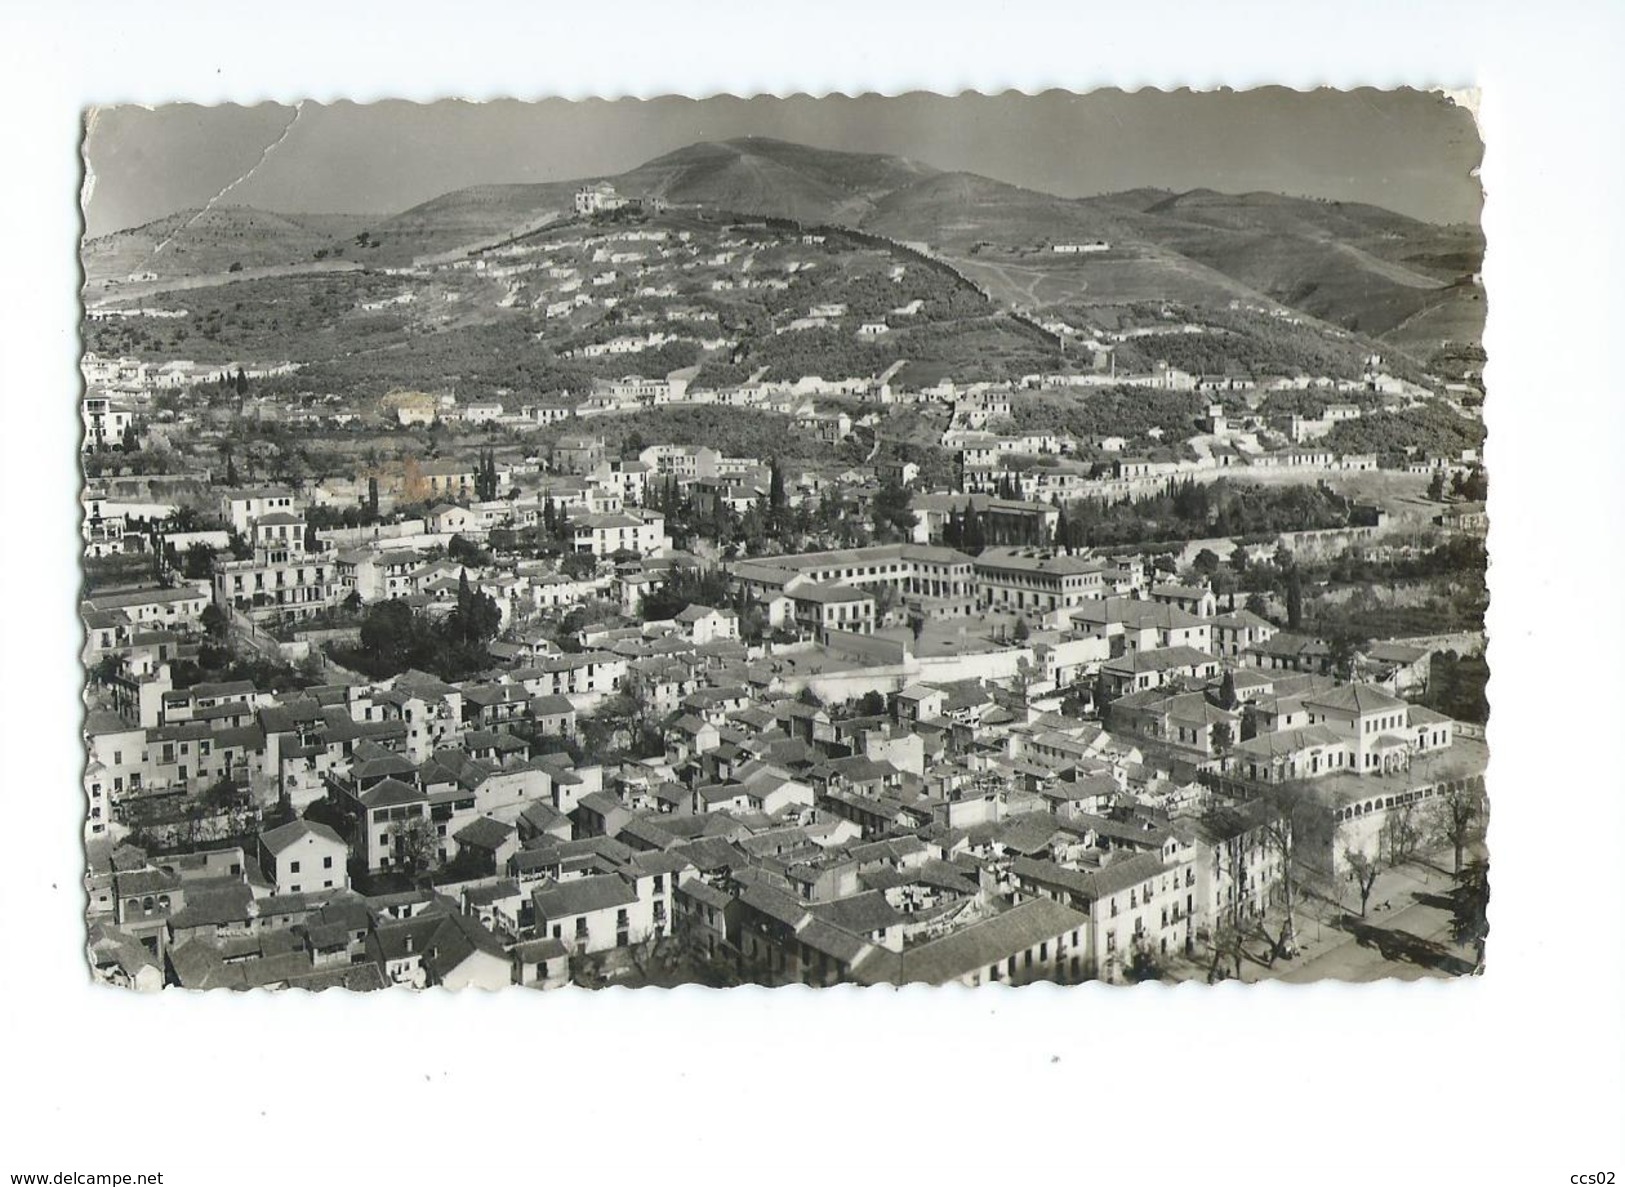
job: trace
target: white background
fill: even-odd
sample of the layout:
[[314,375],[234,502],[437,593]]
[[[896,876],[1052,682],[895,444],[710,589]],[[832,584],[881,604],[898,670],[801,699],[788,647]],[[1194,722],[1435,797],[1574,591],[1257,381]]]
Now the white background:
[[[817,3],[802,6],[606,4],[473,6],[451,3],[55,4],[1,16],[0,439],[3,458],[0,772],[1,1171],[166,1171],[166,1184],[551,1179],[570,1172],[614,1182],[647,1168],[666,1181],[909,1180],[930,1167],[965,1183],[1071,1182],[1121,1170],[1137,1181],[1568,1183],[1575,1172],[1625,1171],[1621,967],[1621,572],[1621,187],[1620,8],[1602,3],[1303,3],[1061,5]],[[333,98],[1019,89],[1271,84],[1482,86],[1490,368],[1493,902],[1488,976],[1470,983],[1318,987],[846,991],[375,995],[128,995],[89,986],[81,957],[76,584],[76,244],[79,110],[88,103]]]

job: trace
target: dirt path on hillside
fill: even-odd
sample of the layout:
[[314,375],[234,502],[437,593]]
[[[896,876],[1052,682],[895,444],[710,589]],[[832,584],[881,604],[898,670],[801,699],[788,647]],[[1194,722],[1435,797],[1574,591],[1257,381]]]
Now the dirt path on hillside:
[[332,260],[307,263],[244,268],[236,272],[221,272],[132,284],[114,285],[94,295],[87,289],[85,299],[87,309],[93,310],[143,299],[167,293],[216,287],[241,281],[287,277],[314,274],[354,272],[364,270],[365,265],[356,261]]

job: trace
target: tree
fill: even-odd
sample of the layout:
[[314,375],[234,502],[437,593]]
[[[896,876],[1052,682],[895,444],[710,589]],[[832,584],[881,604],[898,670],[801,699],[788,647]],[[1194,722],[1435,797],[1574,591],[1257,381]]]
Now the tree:
[[1442,471],[1436,470],[1429,482],[1426,493],[1429,500],[1435,502],[1443,502],[1445,492],[1445,483]]
[[183,557],[182,566],[183,575],[190,580],[206,580],[212,576],[214,568],[214,551],[208,546],[199,541],[189,546]]
[[917,517],[910,506],[912,496],[909,491],[894,479],[888,479],[880,488],[873,500],[873,517],[876,534],[882,537],[908,537],[917,523]]
[[1488,861],[1480,859],[1467,864],[1457,875],[1457,885],[1453,896],[1452,935],[1456,942],[1472,945],[1475,951],[1475,972],[1481,972],[1484,964],[1486,940],[1489,928],[1487,913],[1490,891],[1488,879]]
[[405,867],[410,875],[415,878],[433,869],[439,860],[439,837],[434,823],[426,816],[418,815],[391,822],[386,831],[395,863]]
[[366,511],[369,519],[376,520],[379,515],[379,485],[376,475],[368,477],[368,491],[366,501]]
[[236,371],[234,379],[234,387],[236,394],[240,397],[246,395],[248,388],[248,380],[243,367],[239,365]]
[[200,623],[209,637],[220,641],[226,637],[229,624],[229,618],[226,612],[216,604],[211,602],[203,611],[200,617]]
[[973,554],[979,553],[987,544],[985,530],[982,518],[977,512],[973,504],[967,502],[961,529],[961,539],[960,546],[966,551]]
[[446,547],[446,557],[465,565],[471,565],[478,567],[488,564],[491,559],[489,553],[474,542],[458,534],[454,534]]
[[1464,780],[1444,786],[1436,793],[1428,814],[1427,828],[1437,843],[1450,845],[1453,852],[1453,872],[1459,879],[1462,874],[1466,847],[1475,837],[1484,809],[1484,797],[1480,788]]
[[467,570],[460,572],[457,607],[446,618],[443,631],[452,642],[476,647],[495,637],[501,625],[500,609],[490,595],[473,590],[468,580]]
[[499,480],[493,452],[485,449],[476,472],[476,497],[481,501],[489,502],[497,499],[499,490]]
[[1268,608],[1266,601],[1260,593],[1255,592],[1249,594],[1245,601],[1244,610],[1261,618],[1266,616]]
[[1284,912],[1284,919],[1279,933],[1272,936],[1264,922],[1260,922],[1260,930],[1271,946],[1271,959],[1294,956],[1297,952],[1295,919],[1298,877],[1295,843],[1295,819],[1304,794],[1303,786],[1294,782],[1265,785],[1258,797],[1265,806],[1258,823],[1258,834],[1265,850],[1274,853],[1279,861],[1281,876],[1280,903]]
[[559,569],[562,574],[572,578],[579,579],[593,574],[597,566],[597,558],[589,552],[580,552],[567,554],[559,562]]
[[[465,620],[471,612],[473,595],[466,568],[460,570],[455,614]],[[452,542],[453,546],[460,537],[454,536]],[[448,552],[452,551],[448,545]]]
[[1104,722],[1111,700],[1111,687],[1106,673],[1103,667],[1096,673],[1092,693],[1093,708],[1097,717]]
[[778,511],[785,507],[787,500],[783,473],[778,461],[775,457],[770,463],[769,498],[769,505],[772,510]]
[[1461,485],[1460,494],[1465,500],[1473,502],[1484,502],[1487,498],[1487,477],[1482,466],[1476,466],[1468,472]]
[[1349,866],[1350,874],[1359,890],[1360,902],[1360,914],[1362,918],[1366,916],[1370,896],[1381,868],[1378,862],[1367,856],[1364,852],[1346,848],[1344,852],[1345,863]]
[[1396,866],[1408,860],[1413,856],[1422,835],[1415,818],[1414,804],[1405,804],[1389,810],[1382,827],[1380,837],[1381,844],[1387,850],[1390,866]]
[[694,604],[721,608],[730,603],[729,577],[723,569],[702,570],[695,568],[674,569],[660,585],[645,593],[641,609],[642,617],[647,621],[660,621],[673,618],[689,605]]
[[1221,721],[1215,723],[1212,728],[1212,748],[1214,753],[1222,757],[1228,753],[1234,744],[1235,739],[1232,728],[1228,722]]
[[1125,971],[1126,978],[1133,983],[1162,980],[1166,975],[1166,970],[1158,953],[1147,943],[1136,943]]
[[407,669],[415,652],[416,626],[411,608],[402,600],[390,599],[375,604],[367,609],[360,628],[360,649],[366,655],[373,658],[380,671],[392,673]]
[[1289,571],[1286,595],[1286,604],[1288,628],[1292,630],[1300,630],[1302,623],[1302,582],[1301,575],[1295,566]]
[[1328,641],[1329,657],[1332,674],[1342,681],[1352,680],[1354,666],[1359,654],[1368,646],[1368,640],[1346,629],[1340,629],[1333,631]]
[[1235,678],[1233,669],[1226,668],[1222,678],[1218,698],[1219,706],[1226,710],[1235,710],[1239,702],[1236,691]]
[[1211,577],[1218,571],[1222,562],[1218,555],[1210,549],[1204,548],[1198,552],[1192,563],[1193,568],[1201,575]]
[[233,454],[228,450],[226,454],[226,462],[225,481],[227,486],[231,488],[237,487],[239,483],[238,474]]
[[1213,929],[1211,941],[1211,960],[1208,976],[1209,984],[1217,980],[1223,963],[1230,962],[1233,968],[1233,975],[1238,981],[1241,977],[1243,963],[1247,956],[1246,941],[1249,934],[1233,911],[1221,916]]

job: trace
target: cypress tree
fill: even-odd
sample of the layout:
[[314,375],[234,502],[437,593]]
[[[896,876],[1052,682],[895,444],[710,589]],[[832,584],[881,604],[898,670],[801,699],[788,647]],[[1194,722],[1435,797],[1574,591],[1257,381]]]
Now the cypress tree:
[[465,640],[471,637],[473,632],[472,612],[473,598],[466,567],[460,571],[456,611],[458,626]]
[[968,505],[965,516],[963,527],[963,545],[967,550],[980,551],[985,545],[985,540],[983,524],[973,505]]
[[770,470],[770,480],[769,501],[770,507],[777,509],[782,508],[786,502],[786,495],[783,475],[778,462],[776,458],[771,461]]

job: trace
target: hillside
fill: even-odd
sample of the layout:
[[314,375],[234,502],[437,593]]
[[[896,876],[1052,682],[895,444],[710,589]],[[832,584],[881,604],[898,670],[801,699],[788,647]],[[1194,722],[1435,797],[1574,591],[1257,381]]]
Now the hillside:
[[107,280],[123,281],[132,274],[151,271],[165,277],[183,277],[226,272],[234,263],[246,268],[267,267],[312,261],[316,252],[357,251],[353,239],[376,220],[370,216],[319,214],[280,214],[242,206],[217,206],[206,211],[184,210],[142,226],[84,241],[81,258],[88,282],[92,289]]
[[1116,196],[1087,200],[1122,215],[1138,238],[1205,265],[1272,300],[1345,328],[1382,338],[1408,326],[1398,346],[1426,349],[1437,344],[1427,327],[1447,327],[1452,335],[1481,335],[1484,304],[1459,288],[1480,266],[1483,240],[1478,228],[1429,224],[1375,206],[1260,194],[1228,195],[1199,190],[1167,197],[1138,209]]
[[[900,241],[925,244],[1003,303],[1029,309],[1166,300],[1188,305],[1285,306],[1426,359],[1445,342],[1477,341],[1483,327],[1483,291],[1470,282],[1484,251],[1478,227],[1430,225],[1378,207],[1260,193],[1230,195],[1203,188],[1181,193],[1147,188],[1083,199],[1062,198],[969,173],[941,171],[900,157],[837,151],[755,137],[685,146],[607,180],[624,194],[663,198],[669,203],[853,227]],[[225,273],[228,268],[307,264],[321,256],[389,266],[440,253],[468,252],[572,215],[572,196],[582,180],[520,185],[483,185],[453,191],[392,216],[279,215],[235,206],[184,214],[84,244],[85,269],[97,293],[141,269],[177,277]],[[1066,244],[1099,245],[1085,255],[1055,251]]]
[[902,158],[822,149],[759,136],[721,142],[696,144],[658,158],[612,180],[624,193],[660,197],[672,203],[707,205],[746,213],[787,217],[809,222],[860,224],[881,198],[938,171]]
[[[740,383],[757,371],[770,379],[873,376],[902,361],[921,384],[948,374],[1014,378],[1061,365],[1055,340],[1002,311],[956,274],[855,232],[831,229],[812,243],[784,225],[747,227],[694,210],[674,208],[660,213],[629,212],[587,224],[572,218],[467,257],[443,253],[407,268],[359,267],[327,260],[288,270],[247,269],[231,275],[123,286],[145,297],[163,291],[170,316],[141,315],[88,320],[85,346],[100,355],[221,363],[246,358],[298,361],[304,369],[282,386],[374,400],[392,387],[453,388],[467,398],[525,398],[514,393],[586,392],[598,381],[692,369],[702,386]],[[481,227],[463,200],[408,212],[425,234],[466,238]],[[387,221],[375,232],[386,245],[403,233]],[[490,204],[512,203],[512,192],[495,191]]]
[[[1136,233],[1126,212],[1066,199],[965,173],[947,173],[925,179],[885,197],[863,224],[863,229],[904,241],[924,241],[987,289],[994,298],[1017,307],[1039,309],[1086,301],[1103,304],[1168,299],[1191,304],[1222,304],[1234,299],[1262,302],[1260,294],[1207,265],[1164,248]],[[1055,253],[1054,244],[1110,243],[1110,250],[1086,259]]]
[[485,185],[453,191],[379,221],[376,234],[382,245],[380,253],[386,263],[404,264],[419,256],[488,242],[533,225],[549,216],[562,218],[573,213],[573,195],[582,182]]
[[921,239],[944,251],[964,250],[982,241],[1005,246],[1108,238],[1125,230],[1123,222],[1112,212],[1092,209],[1066,199],[968,173],[959,172],[934,175],[888,194],[865,221],[865,229],[901,239]]

